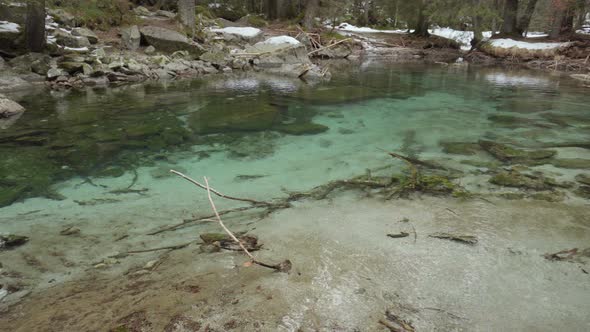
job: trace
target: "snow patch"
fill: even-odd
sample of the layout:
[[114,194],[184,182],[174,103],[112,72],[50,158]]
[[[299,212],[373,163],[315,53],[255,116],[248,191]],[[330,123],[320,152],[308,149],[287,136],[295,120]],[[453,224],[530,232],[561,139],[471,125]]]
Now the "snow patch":
[[238,35],[246,38],[250,38],[255,37],[261,33],[261,30],[256,28],[250,27],[226,27],[224,28],[214,28],[210,29],[210,31],[218,33],[225,33],[234,35]]
[[20,30],[20,25],[16,23],[4,21],[0,21],[0,32],[9,32],[18,33]]
[[495,39],[490,41],[490,43],[493,47],[509,49],[507,48],[515,48],[531,50],[541,50],[554,49],[565,46],[569,44],[568,42],[560,43],[534,43],[521,41],[517,41],[512,39]]
[[281,36],[277,36],[269,38],[262,42],[262,44],[278,45],[283,44],[299,45],[300,43],[298,40],[292,37],[283,35]]
[[367,27],[358,27],[348,23],[341,23],[336,29],[343,31],[351,32],[366,33],[405,33],[408,31],[406,30],[379,30]]
[[[456,30],[449,28],[438,28],[429,30],[430,34],[449,39],[454,40],[460,44],[462,50],[467,50],[468,52],[471,48],[471,40],[473,39],[474,35],[473,31],[464,31]],[[481,34],[483,34],[484,40],[489,39],[492,35],[492,31],[486,31]]]

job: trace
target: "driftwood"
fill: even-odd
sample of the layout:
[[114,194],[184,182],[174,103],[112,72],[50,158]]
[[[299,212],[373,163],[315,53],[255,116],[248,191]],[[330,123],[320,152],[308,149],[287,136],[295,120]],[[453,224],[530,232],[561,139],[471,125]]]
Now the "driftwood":
[[475,236],[467,235],[456,234],[444,233],[434,233],[429,235],[429,237],[444,239],[460,242],[471,245],[475,245],[478,241],[476,237]]

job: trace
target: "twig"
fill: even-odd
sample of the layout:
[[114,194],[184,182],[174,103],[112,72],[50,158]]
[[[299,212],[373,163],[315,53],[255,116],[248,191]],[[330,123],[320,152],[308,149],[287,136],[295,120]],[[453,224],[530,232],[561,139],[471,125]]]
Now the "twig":
[[[169,226],[147,233],[147,235],[156,235],[167,231],[171,231],[179,229],[187,226],[192,223],[196,222],[205,221],[217,221],[209,218],[213,218],[216,216],[214,215],[207,216],[183,220],[183,222]],[[235,212],[239,212],[257,208],[257,206],[249,206],[247,207],[243,207],[232,209],[226,210],[219,212],[220,215],[224,215]]]
[[309,52],[308,51],[308,56],[321,51],[327,49],[344,42],[347,41],[352,40],[352,38],[346,38],[330,45],[322,47],[313,51]]
[[130,254],[142,253],[158,251],[163,250],[175,250],[184,248],[191,244],[193,242],[189,242],[183,244],[171,246],[162,247],[149,249],[137,250],[129,251],[125,253]]
[[[266,205],[268,206],[273,205],[272,203],[245,198],[241,198],[225,195],[211,188],[209,188],[211,192],[220,197],[231,200],[246,202],[257,205]],[[170,170],[170,172],[175,174],[181,177],[203,189],[207,189],[207,187],[194,180],[187,176],[179,172],[174,170]]]
[[[254,256],[247,250],[243,244],[224,224],[217,210],[211,195],[211,189],[209,185],[208,179],[204,176],[208,198],[211,206],[220,225],[224,230],[240,247],[244,252],[251,260],[251,262],[258,265],[276,270],[280,272],[288,272],[291,268],[291,262],[288,260],[276,265],[270,265],[256,260]],[[198,185],[197,182],[185,176],[182,176],[186,179],[193,183]]]
[[136,169],[133,169],[134,175],[134,176],[131,183],[126,189],[130,189],[131,187],[135,185],[138,179],[138,173]]

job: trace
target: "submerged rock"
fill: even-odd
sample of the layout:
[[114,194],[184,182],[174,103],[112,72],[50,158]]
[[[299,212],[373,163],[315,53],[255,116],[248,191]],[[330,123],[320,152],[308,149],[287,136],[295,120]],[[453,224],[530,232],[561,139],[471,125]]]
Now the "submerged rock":
[[574,191],[574,193],[578,196],[586,199],[590,199],[590,186],[580,186],[579,188]]
[[11,234],[7,235],[4,235],[0,234],[0,250],[3,250],[15,248],[15,247],[23,245],[29,241],[29,238],[25,236],[15,235]]
[[443,152],[451,154],[468,155],[474,155],[481,151],[481,147],[478,143],[462,142],[440,142],[439,145],[443,147]]
[[306,122],[296,123],[298,122],[291,124],[283,124],[275,127],[275,129],[281,132],[292,135],[312,135],[321,133],[329,130],[329,127],[311,122]]
[[268,104],[255,102],[244,102],[240,100],[222,100],[222,101],[211,103],[204,108],[192,114],[189,119],[189,124],[194,131],[200,134],[220,133],[230,131],[258,131],[270,129],[279,115],[278,109],[274,106]]
[[509,171],[504,171],[497,174],[493,176],[489,181],[490,183],[502,186],[528,189],[535,190],[546,190],[552,188],[552,183],[556,182],[552,179],[547,179],[543,177],[524,174],[514,170]]
[[590,169],[590,159],[572,158],[568,159],[556,159],[551,161],[551,164],[556,167],[560,168],[575,169]]
[[575,177],[576,181],[577,181],[580,183],[590,186],[590,175],[582,174],[580,174]]
[[480,140],[478,143],[483,149],[498,159],[505,162],[538,165],[538,164],[549,163],[549,159],[553,157],[556,153],[556,151],[550,150],[527,150],[517,149],[505,144],[484,140]]

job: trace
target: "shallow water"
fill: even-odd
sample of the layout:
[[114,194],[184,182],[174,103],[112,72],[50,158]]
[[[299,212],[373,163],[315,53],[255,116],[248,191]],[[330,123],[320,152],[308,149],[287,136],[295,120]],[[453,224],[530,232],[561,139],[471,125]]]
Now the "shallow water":
[[[34,294],[29,315],[44,317],[34,303],[46,303],[43,290],[95,274],[115,280],[137,263],[129,258],[97,273],[92,266],[117,252],[165,246],[193,240],[198,233],[218,230],[214,224],[202,224],[154,236],[145,233],[195,215],[211,214],[203,192],[168,173],[168,169],[177,169],[197,178],[208,176],[214,188],[224,193],[263,200],[285,196],[290,191],[307,190],[330,181],[366,174],[406,176],[406,164],[387,155],[382,149],[443,165],[452,183],[477,196],[464,204],[452,197],[384,203],[359,196],[337,193],[330,197],[336,202],[308,202],[253,224],[254,215],[227,216],[237,230],[251,230],[265,240],[265,257],[290,257],[300,275],[277,279],[256,271],[236,278],[249,286],[244,294],[257,293],[253,284],[263,280],[276,292],[278,303],[262,310],[282,329],[312,328],[373,330],[367,322],[378,321],[387,306],[404,304],[420,308],[435,300],[442,307],[458,301],[454,311],[467,315],[469,324],[446,318],[410,314],[418,326],[429,329],[441,323],[445,330],[460,330],[473,323],[479,330],[508,328],[520,319],[509,307],[501,308],[503,302],[522,295],[549,313],[542,320],[534,310],[527,310],[521,330],[551,330],[568,320],[573,331],[589,325],[583,314],[590,307],[587,287],[580,284],[585,276],[575,264],[548,267],[540,255],[586,244],[590,238],[590,220],[584,217],[588,202],[578,178],[589,174],[590,142],[590,93],[561,76],[460,66],[436,67],[366,63],[359,67],[333,65],[334,78],[330,83],[312,83],[253,74],[80,91],[30,93],[12,96],[28,109],[22,117],[0,131],[0,232],[29,235],[29,243],[14,250],[0,252],[4,283],[23,282]],[[450,230],[477,233],[482,246],[466,255],[463,247],[429,242],[421,236],[416,247],[396,246],[383,234],[397,227],[401,218],[409,217],[419,233]],[[481,149],[467,155],[444,152],[445,143],[489,140],[524,149],[549,149],[557,153],[550,160],[527,166],[501,161]],[[549,177],[561,185],[539,191],[564,203],[548,203],[533,190],[490,184],[489,179],[496,173],[515,167],[526,175]],[[204,254],[185,267],[167,264],[167,274],[171,269],[186,278],[193,271],[219,274],[221,278],[234,278],[234,266],[244,259],[228,253],[214,263]],[[81,236],[65,237],[58,233],[70,225],[81,229]],[[572,274],[569,285],[550,283],[565,273]],[[199,280],[210,287],[203,295],[216,296],[213,280]],[[507,318],[503,322],[485,317],[491,309]],[[576,167],[554,161],[574,158],[583,159]],[[518,194],[525,200],[505,201],[497,195]],[[219,209],[239,206],[236,202],[218,200]],[[247,320],[247,305],[231,312]],[[228,317],[218,314],[200,319],[217,322]],[[34,331],[33,325],[14,323],[14,327]],[[456,283],[442,282],[446,274],[458,278]],[[502,273],[509,290],[493,277]],[[486,305],[472,310],[480,297],[486,299]],[[554,287],[555,291],[534,292],[542,287]],[[454,264],[462,254],[468,263]],[[559,306],[553,308],[547,299],[553,299]],[[182,265],[184,256],[172,260]],[[399,256],[391,263],[392,250]],[[165,299],[168,289],[157,295]],[[121,314],[112,312],[112,322]],[[387,290],[393,283],[398,290]]]

